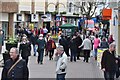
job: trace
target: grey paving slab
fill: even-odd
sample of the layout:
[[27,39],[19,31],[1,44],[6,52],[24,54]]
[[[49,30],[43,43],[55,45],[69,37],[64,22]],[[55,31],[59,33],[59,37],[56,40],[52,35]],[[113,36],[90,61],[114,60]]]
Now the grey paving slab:
[[[95,61],[91,58],[89,63],[87,63],[83,62],[82,58],[80,58],[82,59],[76,62],[70,62],[68,57],[68,66],[66,78],[103,78],[103,76],[102,72],[97,65],[96,61]],[[56,62],[54,61],[50,61],[48,60],[48,56],[46,57],[44,57],[44,61],[43,65],[37,64],[37,57],[33,56],[31,56],[29,60],[29,64],[28,67],[29,65],[30,78],[55,78],[56,76],[55,70],[56,66]],[[3,47],[3,53],[5,50],[5,44]],[[33,50],[32,48],[31,54],[33,55]],[[0,74],[2,70],[2,69],[0,66]],[[2,57],[0,54],[0,59],[2,59]],[[1,73],[0,76],[1,78]]]
[[[72,62],[68,61],[68,66],[66,78],[103,78],[103,76],[102,72],[98,67],[97,65],[96,67],[96,62],[91,59],[89,63],[86,63],[81,60],[76,62]],[[56,77],[55,70],[56,66],[55,65],[55,61],[50,61],[49,62],[48,57],[44,57],[44,61],[43,65],[37,64],[36,59],[38,58],[33,56],[31,57],[30,58],[29,66],[30,72],[30,78],[54,78]]]

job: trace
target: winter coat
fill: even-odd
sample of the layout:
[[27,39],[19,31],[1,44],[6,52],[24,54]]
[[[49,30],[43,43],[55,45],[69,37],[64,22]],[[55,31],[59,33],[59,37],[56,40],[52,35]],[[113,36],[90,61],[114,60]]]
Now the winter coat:
[[21,43],[19,49],[19,51],[22,57],[27,57],[31,55],[31,45],[32,44],[28,43],[23,44],[25,43]]
[[38,50],[42,50],[41,49],[43,50],[45,47],[46,43],[44,39],[39,39],[37,40]]
[[59,56],[55,56],[55,60],[57,61],[56,66],[56,73],[58,74],[62,74],[66,73],[67,65],[67,55],[64,53]]
[[55,46],[56,47],[55,41],[53,40],[49,40],[46,45],[47,52],[48,51],[55,49],[56,48],[52,48],[52,42]]
[[103,53],[101,63],[101,69],[105,68],[106,71],[116,71],[116,66],[117,66],[116,62],[116,58],[114,54],[115,53],[110,53],[109,50],[105,50]]
[[103,40],[100,44],[100,48],[109,48],[109,46],[108,42],[104,41]]
[[11,59],[10,59],[6,61],[5,64],[5,65],[2,72],[2,80],[14,80],[12,79],[17,80],[19,79],[24,80],[28,80],[29,76],[29,73],[28,68],[26,64],[25,60],[21,59],[16,65],[14,68],[13,66],[13,68],[8,75],[8,71],[11,67],[11,66],[19,59],[15,60],[15,62]]

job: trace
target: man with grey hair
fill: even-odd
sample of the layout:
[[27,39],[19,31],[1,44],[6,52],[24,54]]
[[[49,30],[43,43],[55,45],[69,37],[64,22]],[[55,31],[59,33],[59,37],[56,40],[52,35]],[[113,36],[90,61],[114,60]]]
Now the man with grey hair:
[[115,75],[116,71],[117,62],[118,62],[115,56],[115,52],[114,54],[116,45],[112,43],[109,45],[109,49],[104,51],[102,57],[101,64],[101,68],[104,72],[104,76],[105,80],[114,80]]
[[57,48],[57,52],[55,54],[55,60],[57,61],[56,68],[56,72],[57,76],[56,74],[56,80],[65,80],[66,71],[67,67],[67,55],[65,54],[63,46],[60,46],[60,44]]
[[20,80],[18,79],[24,80],[28,80],[29,74],[28,68],[26,64],[25,60],[19,58],[19,54],[18,49],[13,47],[13,48],[10,49],[10,59],[8,59],[5,63],[5,65],[2,72],[2,80],[9,80],[7,79],[14,80]]

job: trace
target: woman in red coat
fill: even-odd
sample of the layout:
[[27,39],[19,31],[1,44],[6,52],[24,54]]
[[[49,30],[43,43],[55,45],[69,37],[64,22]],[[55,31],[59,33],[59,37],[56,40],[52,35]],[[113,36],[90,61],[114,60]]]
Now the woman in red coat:
[[46,45],[46,48],[49,53],[49,60],[52,60],[53,58],[54,53],[54,49],[56,49],[56,46],[55,41],[50,37],[52,36],[50,36],[48,41]]

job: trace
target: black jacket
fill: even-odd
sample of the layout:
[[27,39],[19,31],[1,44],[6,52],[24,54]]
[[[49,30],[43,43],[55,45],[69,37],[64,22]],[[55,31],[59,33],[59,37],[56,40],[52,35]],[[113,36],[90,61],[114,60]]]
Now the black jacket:
[[33,45],[35,45],[37,41],[38,37],[34,35],[32,35],[31,38],[31,40],[30,40]]
[[70,42],[70,49],[76,51],[77,51],[77,47],[78,49],[77,44],[77,39],[75,38],[76,39],[72,39]]
[[100,48],[109,48],[109,46],[108,42],[104,41],[103,40],[100,44]]
[[116,62],[116,58],[114,54],[115,53],[110,53],[109,50],[105,50],[103,53],[102,59],[101,62],[101,66],[102,70],[104,67],[106,71],[116,71],[116,65],[117,67]]
[[77,44],[76,44],[78,48],[82,43],[82,40],[80,36],[77,36],[76,41]]
[[27,57],[31,55],[31,44],[29,43],[24,43],[26,44],[21,43],[19,48],[19,52],[20,52],[22,57]]
[[5,64],[5,65],[2,72],[2,80],[13,80],[11,79],[18,80],[28,80],[29,74],[28,68],[26,64],[25,60],[21,59],[16,65],[10,72],[11,73],[7,74],[9,69],[11,68],[11,67],[18,59],[14,61],[11,59],[10,59],[6,61]]

